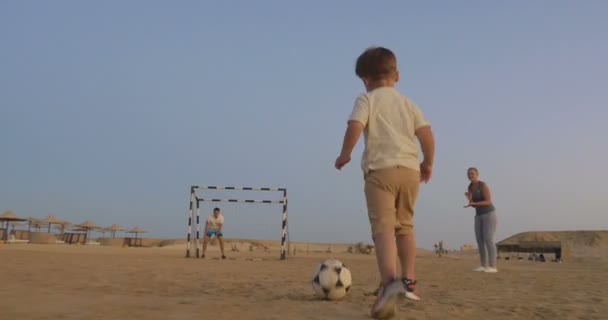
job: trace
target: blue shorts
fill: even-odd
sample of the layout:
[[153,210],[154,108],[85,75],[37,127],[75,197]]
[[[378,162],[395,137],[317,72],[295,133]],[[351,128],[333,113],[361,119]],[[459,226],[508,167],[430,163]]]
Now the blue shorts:
[[209,229],[211,230],[208,230],[206,235],[211,238],[212,237],[215,235],[217,235],[217,237],[223,237],[223,235],[221,231],[219,233],[215,230]]

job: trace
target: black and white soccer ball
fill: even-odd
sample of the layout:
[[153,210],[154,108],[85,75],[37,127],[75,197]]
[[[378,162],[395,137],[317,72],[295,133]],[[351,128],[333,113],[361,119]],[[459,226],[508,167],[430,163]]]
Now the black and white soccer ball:
[[315,293],[318,297],[330,300],[338,300],[343,298],[348,292],[352,284],[352,279],[350,271],[340,260],[334,259],[329,259],[320,263],[315,270],[312,280],[312,286]]

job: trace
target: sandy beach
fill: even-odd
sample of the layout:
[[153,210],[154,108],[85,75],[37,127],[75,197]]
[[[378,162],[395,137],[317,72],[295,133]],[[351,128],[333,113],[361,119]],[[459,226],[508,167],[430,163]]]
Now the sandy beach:
[[[374,255],[342,253],[303,252],[280,262],[277,248],[270,247],[270,252],[232,252],[227,247],[228,260],[218,260],[217,246],[210,248],[206,259],[185,258],[185,244],[162,247],[138,248],[107,246],[82,246],[14,244],[0,246],[0,319],[164,319],[370,319],[369,310],[374,298],[371,294],[378,281]],[[396,319],[608,319],[608,262],[604,260],[560,264],[516,260],[500,261],[499,274],[473,273],[478,258],[473,254],[450,254],[440,259],[427,251],[419,250],[417,270],[422,301],[402,304]],[[353,275],[353,287],[343,301],[322,301],[314,297],[310,284],[311,273],[318,262],[329,257],[339,258],[349,267]],[[269,260],[244,260],[249,257],[264,258]]]
[[[234,1],[0,1],[0,320],[371,320],[373,315],[389,320],[608,320],[608,143],[608,1],[459,1],[326,2]],[[396,256],[404,257],[404,270],[392,266]]]

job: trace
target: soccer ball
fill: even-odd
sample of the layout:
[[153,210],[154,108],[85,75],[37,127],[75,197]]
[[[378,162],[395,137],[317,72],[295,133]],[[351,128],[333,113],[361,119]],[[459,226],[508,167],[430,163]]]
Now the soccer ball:
[[352,281],[350,270],[340,261],[335,259],[328,259],[319,264],[315,270],[312,280],[312,287],[317,296],[330,300],[338,300],[343,298],[347,293],[351,287]]

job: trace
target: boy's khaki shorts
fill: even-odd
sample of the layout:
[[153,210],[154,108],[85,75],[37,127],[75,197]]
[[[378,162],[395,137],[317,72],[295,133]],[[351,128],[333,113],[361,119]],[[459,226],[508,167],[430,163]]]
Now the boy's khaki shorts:
[[408,235],[413,233],[413,219],[415,203],[417,198],[420,182],[420,172],[409,168],[399,166],[392,168],[382,169],[370,171],[364,175],[365,185],[364,189],[372,232],[372,236],[388,232],[398,235]]

